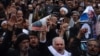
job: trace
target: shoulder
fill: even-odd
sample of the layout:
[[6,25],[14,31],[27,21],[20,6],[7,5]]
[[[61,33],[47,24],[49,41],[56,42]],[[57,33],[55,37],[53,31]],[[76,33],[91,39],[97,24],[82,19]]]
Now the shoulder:
[[10,48],[7,53],[7,55],[12,56],[17,56],[19,53],[19,51],[13,48]]
[[39,56],[40,54],[40,52],[36,49],[29,48],[29,55],[32,56]]

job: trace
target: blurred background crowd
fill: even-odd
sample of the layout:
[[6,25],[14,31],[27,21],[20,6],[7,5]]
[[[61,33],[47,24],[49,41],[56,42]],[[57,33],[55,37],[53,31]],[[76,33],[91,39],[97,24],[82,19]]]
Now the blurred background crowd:
[[[0,0],[0,56],[66,56],[67,53],[67,56],[100,56],[100,0]],[[84,22],[80,22],[80,18],[84,11],[88,6],[91,6],[93,9],[95,14],[95,18],[91,16],[89,19],[93,19],[94,22],[92,23],[88,21]],[[53,50],[48,47],[53,46]],[[66,50],[65,53],[64,52],[64,50]],[[84,23],[85,23],[87,24],[83,24]],[[88,24],[89,26],[86,25]],[[83,27],[81,26],[83,25]],[[63,52],[64,54],[62,54]],[[57,51],[54,51],[55,50]],[[61,54],[58,54],[59,53]]]

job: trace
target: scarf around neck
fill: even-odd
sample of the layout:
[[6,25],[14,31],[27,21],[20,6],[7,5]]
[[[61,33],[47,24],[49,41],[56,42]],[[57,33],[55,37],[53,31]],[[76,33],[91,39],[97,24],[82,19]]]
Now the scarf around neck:
[[67,52],[69,51],[64,50],[64,54],[63,55],[57,52],[53,47],[54,46],[48,46],[49,51],[54,55],[52,56],[71,56],[71,53]]

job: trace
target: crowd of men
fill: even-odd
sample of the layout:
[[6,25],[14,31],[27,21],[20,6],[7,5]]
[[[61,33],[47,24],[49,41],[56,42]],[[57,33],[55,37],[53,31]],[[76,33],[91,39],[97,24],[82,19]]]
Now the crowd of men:
[[[0,0],[0,56],[100,56],[100,18],[100,0]],[[80,17],[88,6],[91,6],[94,10],[94,12],[96,17],[91,17],[88,19],[95,19],[93,25],[90,23],[91,28],[93,29],[90,30],[86,25],[90,22],[85,22],[84,27],[81,27]],[[86,46],[83,47],[82,43],[86,43]],[[91,30],[91,34],[87,35],[87,31],[89,34]],[[86,38],[84,41],[82,40],[85,38]],[[93,26],[94,28],[92,28]],[[95,37],[94,35],[95,33]]]

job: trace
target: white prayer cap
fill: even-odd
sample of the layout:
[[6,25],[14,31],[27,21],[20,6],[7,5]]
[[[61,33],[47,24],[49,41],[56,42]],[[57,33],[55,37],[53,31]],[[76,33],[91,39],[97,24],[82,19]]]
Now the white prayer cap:
[[62,7],[61,6],[60,11],[62,10],[65,11],[66,14],[68,14],[68,9],[64,7]]
[[2,21],[1,25],[6,24],[7,24],[7,23],[6,19],[5,21]]

